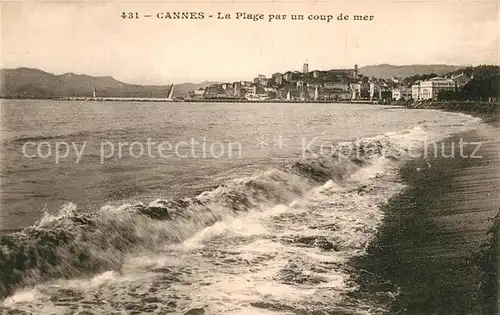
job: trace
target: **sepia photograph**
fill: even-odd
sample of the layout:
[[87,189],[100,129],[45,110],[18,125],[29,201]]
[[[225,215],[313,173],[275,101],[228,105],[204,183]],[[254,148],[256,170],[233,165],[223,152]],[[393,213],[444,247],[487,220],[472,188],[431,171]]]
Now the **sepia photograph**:
[[0,315],[226,315],[383,315],[387,314],[444,315],[500,315],[500,3],[496,0],[345,0],[175,1],[19,1],[0,1]]

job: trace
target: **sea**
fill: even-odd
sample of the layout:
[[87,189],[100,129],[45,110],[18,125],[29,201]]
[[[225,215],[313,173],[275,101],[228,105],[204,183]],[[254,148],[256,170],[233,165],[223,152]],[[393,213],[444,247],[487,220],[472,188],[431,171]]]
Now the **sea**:
[[[24,100],[1,100],[0,163],[0,313],[13,314],[385,314],[387,304],[349,294],[358,290],[351,261],[366,254],[366,248],[374,238],[384,217],[381,207],[406,187],[397,173],[405,162],[426,155],[425,148],[454,134],[477,128],[481,120],[465,114],[364,104],[283,103],[181,103]],[[387,298],[396,298],[399,289],[395,286]]]

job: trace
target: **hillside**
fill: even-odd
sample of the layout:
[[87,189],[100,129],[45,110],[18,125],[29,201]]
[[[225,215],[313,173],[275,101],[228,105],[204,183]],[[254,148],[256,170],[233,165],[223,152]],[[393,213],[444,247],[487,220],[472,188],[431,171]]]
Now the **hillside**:
[[384,79],[389,79],[393,77],[407,77],[416,75],[420,75],[434,73],[438,75],[443,75],[457,70],[465,67],[464,66],[448,65],[408,65],[398,66],[386,64],[381,64],[379,65],[375,65],[360,67],[359,72],[361,74],[368,77],[374,77]]
[[[0,69],[0,97],[7,98],[44,98],[74,96],[75,97],[91,97],[94,87],[97,91],[97,95],[101,97],[151,97],[162,98],[168,96],[169,86],[137,85],[124,83],[108,76],[100,77],[95,77],[82,74],[67,73],[60,75],[56,75],[36,69],[28,68],[19,68],[15,69]],[[174,90],[174,96],[186,96],[191,91],[209,85],[209,82],[203,82],[198,84],[190,83],[176,84]]]

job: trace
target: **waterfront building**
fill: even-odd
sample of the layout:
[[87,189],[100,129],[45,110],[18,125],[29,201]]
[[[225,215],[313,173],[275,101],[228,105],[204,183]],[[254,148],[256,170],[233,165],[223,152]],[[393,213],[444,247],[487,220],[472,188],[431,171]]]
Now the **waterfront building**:
[[[203,95],[203,98],[233,98],[236,96],[235,87],[236,84],[230,83],[223,83],[219,84],[213,84],[204,89]],[[190,97],[197,98],[199,98],[199,94],[202,92],[196,91],[194,93],[190,94]]]
[[240,82],[234,82],[233,84],[234,88],[234,92],[233,96],[237,98],[241,98],[242,96],[242,83]]
[[441,91],[451,91],[455,90],[455,83],[452,79],[448,79],[440,77],[435,77],[426,81],[420,82],[419,87],[419,91],[418,100],[435,100],[438,96]]
[[402,93],[400,89],[393,89],[392,92],[392,99],[397,101],[402,99]]
[[254,84],[258,84],[264,86],[266,86],[268,82],[268,80],[265,75],[260,74],[255,78],[254,79]]
[[402,100],[410,100],[412,97],[412,89],[407,88],[403,87],[400,87],[392,89],[392,99],[397,101]]
[[352,95],[351,91],[336,91],[322,89],[319,94],[319,98],[320,100],[329,101],[348,101],[352,99]]
[[361,97],[361,83],[351,83],[350,86],[351,92],[352,90],[352,95],[351,99],[354,100],[360,99]]
[[414,85],[413,84],[411,88],[412,98],[414,100],[419,100],[420,94],[420,81],[416,81]]
[[230,83],[225,83],[227,84],[224,84],[223,88],[225,92],[225,97],[229,97],[230,98],[234,97],[234,84]]
[[328,89],[332,89],[336,90],[345,91],[349,90],[349,84],[344,82],[324,82],[323,85],[324,88]]
[[274,80],[275,84],[280,85],[284,84],[283,83],[283,75],[280,73],[276,73],[272,75],[272,79]]
[[241,91],[241,95],[243,96],[247,94],[248,93],[253,93],[255,85],[256,84],[247,83],[246,84],[242,84]]
[[271,87],[267,87],[265,88],[264,89],[265,93],[267,94],[269,98],[273,99],[277,98],[278,95],[277,90],[276,88]]
[[299,91],[300,95],[299,93],[299,100],[306,100],[308,98],[306,94],[306,90],[303,88],[302,87]]
[[212,84],[205,89],[203,96],[205,98],[216,98],[218,94],[223,93],[223,91],[222,87],[218,84]]
[[203,98],[205,93],[205,89],[204,88],[200,88],[198,89],[193,91],[189,93],[189,98],[194,99],[201,99]]

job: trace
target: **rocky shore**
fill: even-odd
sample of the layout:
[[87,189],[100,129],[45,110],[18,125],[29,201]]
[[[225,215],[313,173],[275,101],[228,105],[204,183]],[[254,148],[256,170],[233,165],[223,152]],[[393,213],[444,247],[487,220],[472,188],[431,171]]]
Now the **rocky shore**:
[[476,102],[472,101],[468,102],[448,102],[426,101],[420,102],[413,102],[404,104],[407,108],[426,109],[436,109],[448,111],[453,111],[472,114],[474,115],[481,114],[488,116],[484,118],[494,118],[498,119],[500,112],[500,103],[496,102]]

